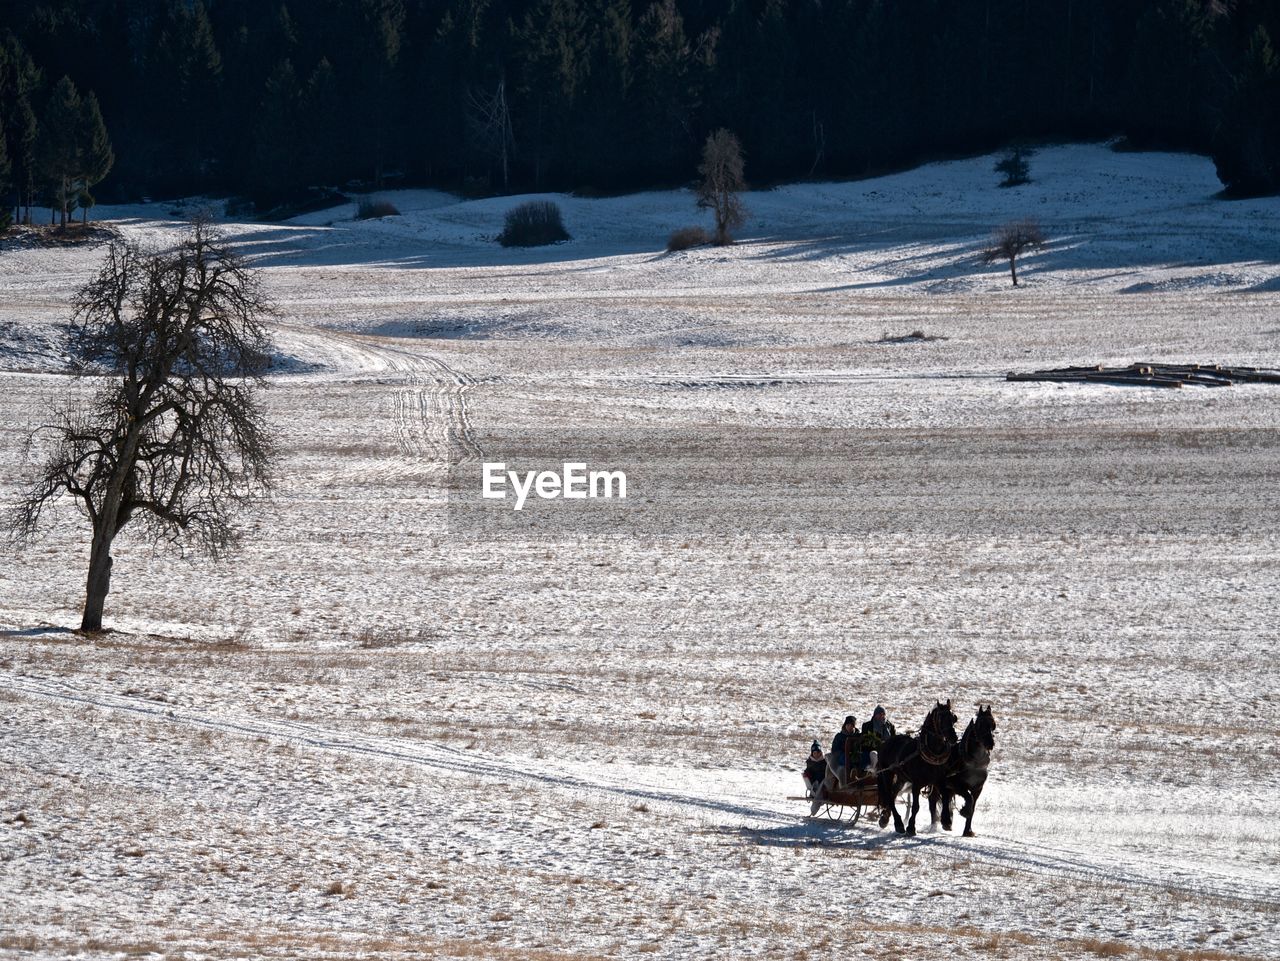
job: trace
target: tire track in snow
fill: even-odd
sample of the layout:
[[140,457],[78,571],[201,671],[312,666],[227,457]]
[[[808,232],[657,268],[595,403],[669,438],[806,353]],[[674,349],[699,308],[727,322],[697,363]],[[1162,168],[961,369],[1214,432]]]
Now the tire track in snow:
[[424,462],[427,469],[433,471],[446,470],[450,465],[480,459],[483,455],[471,424],[466,395],[477,385],[475,380],[434,355],[391,344],[375,336],[280,325],[289,335],[299,338],[321,353],[335,373],[348,375],[391,374],[394,381],[402,382],[391,394],[391,417],[398,446],[405,455]]
[[421,768],[472,783],[479,779],[490,783],[661,804],[695,818],[711,816],[746,819],[775,826],[761,827],[722,824],[716,831],[763,844],[803,844],[818,841],[836,846],[900,846],[952,861],[964,860],[1046,878],[1216,898],[1268,909],[1280,908],[1280,893],[1272,886],[1250,877],[1154,863],[1144,870],[1121,858],[1098,851],[1084,852],[1055,848],[992,834],[968,840],[935,835],[902,838],[867,825],[840,832],[800,819],[787,808],[738,799],[694,796],[684,791],[593,771],[591,778],[545,765],[542,770],[518,768],[500,758],[438,744],[331,730],[303,722],[218,715],[117,694],[79,691],[65,681],[28,677],[0,680],[0,687],[14,694],[61,704],[75,703],[144,717],[154,721],[250,738],[267,738],[303,748]]

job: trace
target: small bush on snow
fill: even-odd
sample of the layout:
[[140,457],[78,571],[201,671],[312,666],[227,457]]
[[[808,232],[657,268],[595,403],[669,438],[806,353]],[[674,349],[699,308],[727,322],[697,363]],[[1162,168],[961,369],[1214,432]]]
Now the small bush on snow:
[[678,229],[669,236],[666,248],[668,252],[674,252],[686,250],[694,247],[708,244],[712,241],[709,233],[703,228],[699,226],[691,226]]
[[571,239],[562,222],[561,212],[557,204],[549,201],[529,201],[513,208],[506,213],[504,229],[497,239],[503,247],[517,246],[525,247],[546,245]]
[[400,215],[400,211],[391,203],[385,200],[377,200],[367,197],[359,199],[356,218],[361,220]]

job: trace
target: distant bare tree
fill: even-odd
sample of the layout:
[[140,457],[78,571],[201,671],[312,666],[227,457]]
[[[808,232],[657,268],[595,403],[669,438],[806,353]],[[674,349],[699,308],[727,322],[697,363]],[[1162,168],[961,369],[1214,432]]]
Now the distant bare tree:
[[994,232],[990,246],[983,252],[983,262],[988,264],[1005,260],[1009,263],[1013,285],[1018,286],[1016,267],[1017,258],[1030,249],[1042,249],[1045,244],[1045,238],[1039,225],[1036,221],[1028,219],[1004,224]]
[[505,89],[505,78],[501,78],[493,92],[474,90],[469,94],[468,121],[476,141],[487,158],[496,162],[501,170],[503,192],[509,191],[509,169],[514,147],[514,138],[508,102]]
[[132,520],[148,539],[219,555],[238,543],[234,512],[269,487],[273,447],[254,388],[269,359],[271,345],[260,320],[270,311],[255,273],[205,225],[197,224],[173,250],[146,253],[133,243],[112,242],[100,273],[77,293],[72,325],[79,376],[92,377],[100,383],[88,402],[55,413],[55,422],[36,429],[28,441],[45,452],[41,472],[7,522],[19,540],[33,537],[46,510],[70,494],[93,528],[81,630],[101,631],[103,608],[110,584],[113,541]]
[[698,207],[713,210],[716,224],[714,240],[718,246],[733,243],[728,231],[743,225],[747,212],[738,195],[745,188],[744,163],[741,146],[736,136],[723,128],[708,136],[703,148],[702,161],[698,169],[701,180],[698,190]]

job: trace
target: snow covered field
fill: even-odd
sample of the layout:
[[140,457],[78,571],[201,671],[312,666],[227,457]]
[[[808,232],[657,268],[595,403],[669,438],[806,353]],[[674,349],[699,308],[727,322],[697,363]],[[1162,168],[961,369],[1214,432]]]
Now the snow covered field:
[[[122,539],[106,619],[117,631],[89,641],[76,635],[88,539],[74,516],[0,567],[0,955],[17,957],[972,958],[1280,958],[1280,673],[1276,600],[1280,585],[1280,387],[1172,390],[1006,383],[1008,369],[1154,359],[1280,367],[1280,199],[1222,202],[1209,160],[1072,146],[1041,150],[1026,188],[999,190],[987,156],[854,183],[799,185],[749,195],[750,219],[736,247],[664,254],[669,231],[700,219],[687,192],[591,200],[557,196],[573,241],[526,252],[492,243],[511,198],[466,202],[425,190],[388,193],[403,216],[357,223],[343,207],[277,225],[226,223],[225,230],[267,270],[282,361],[265,394],[284,447],[278,492],[237,560],[194,564]],[[743,536],[479,541],[447,527],[443,468],[498,431],[705,429],[742,438],[735,462],[751,465],[753,431],[778,429],[802,457],[824,429],[888,444],[894,451],[849,511],[870,518],[858,533],[771,535],[743,503]],[[805,821],[798,775],[809,741],[883,702],[899,727],[916,727],[935,699],[952,697],[963,726],[980,702],[995,706],[998,751],[971,838]],[[12,501],[24,476],[20,432],[72,391],[58,353],[71,292],[93,271],[100,249],[0,249],[0,504]],[[1004,268],[975,262],[992,226],[1023,215],[1039,218],[1053,244],[1025,262],[1015,291]],[[172,204],[106,210],[123,234],[159,242],[176,228]],[[899,342],[916,329],[941,339]]]

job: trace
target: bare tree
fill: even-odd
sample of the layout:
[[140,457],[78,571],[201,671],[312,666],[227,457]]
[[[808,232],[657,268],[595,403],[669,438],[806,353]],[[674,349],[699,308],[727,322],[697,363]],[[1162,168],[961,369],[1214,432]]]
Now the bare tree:
[[738,195],[745,188],[744,163],[741,146],[736,136],[723,127],[707,137],[703,148],[702,161],[698,169],[701,180],[698,190],[698,208],[712,209],[716,224],[714,241],[718,246],[733,243],[728,231],[741,226],[745,221],[747,212]]
[[36,429],[28,440],[45,454],[39,474],[7,522],[19,540],[34,536],[46,511],[68,494],[91,524],[92,538],[81,630],[98,632],[110,584],[113,541],[130,521],[148,539],[219,556],[239,542],[234,513],[270,487],[273,446],[255,388],[269,360],[271,345],[261,319],[271,311],[255,274],[207,225],[197,223],[177,246],[167,251],[144,251],[132,243],[112,242],[100,273],[77,293],[71,328],[79,376],[99,381],[89,400],[55,414],[55,422]]
[[991,245],[983,253],[983,262],[988,264],[1004,260],[1008,260],[1013,286],[1018,286],[1016,267],[1017,258],[1030,249],[1038,250],[1043,248],[1046,241],[1040,226],[1036,221],[1029,219],[1007,223],[998,228],[993,235]]
[[492,95],[486,91],[471,91],[468,100],[468,121],[476,141],[486,158],[497,162],[501,170],[503,192],[509,191],[509,164],[514,150],[514,138],[508,103],[505,90],[505,78],[501,77]]

